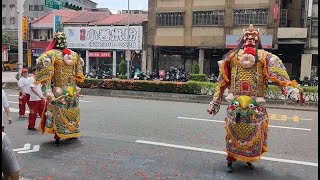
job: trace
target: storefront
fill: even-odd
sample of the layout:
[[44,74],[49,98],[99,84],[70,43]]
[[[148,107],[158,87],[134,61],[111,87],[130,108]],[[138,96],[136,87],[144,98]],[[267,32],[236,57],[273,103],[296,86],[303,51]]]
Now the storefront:
[[[64,31],[67,36],[67,47],[79,53],[80,52],[85,51],[85,53],[81,53],[81,57],[85,60],[85,73],[88,73],[91,68],[96,69],[100,68],[102,70],[107,71],[111,70],[114,77],[117,74],[121,60],[125,60],[125,52],[128,46],[127,31],[128,33],[127,26],[88,26],[86,27],[64,27]],[[141,69],[141,61],[142,57],[141,53],[142,49],[142,26],[130,26],[129,33],[129,48],[131,55],[131,59],[130,66]]]

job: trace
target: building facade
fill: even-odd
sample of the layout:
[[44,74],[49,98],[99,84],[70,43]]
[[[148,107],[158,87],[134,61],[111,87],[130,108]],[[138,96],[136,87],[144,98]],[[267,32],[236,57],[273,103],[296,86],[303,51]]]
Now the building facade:
[[[125,53],[127,45],[126,33],[127,34],[126,28],[128,23],[128,14],[116,14],[112,15],[108,9],[100,10],[91,9],[91,10],[74,11],[74,10],[64,9],[50,12],[31,23],[30,34],[30,46],[32,58],[32,64],[35,64],[36,59],[43,53],[52,39],[53,25],[53,16],[58,15],[62,17],[62,23],[64,32],[67,34],[67,47],[77,52],[85,61],[85,72],[88,73],[90,69],[99,69],[112,72],[115,77],[119,69],[119,65],[121,60],[125,59]],[[146,68],[146,46],[145,39],[147,31],[147,14],[129,14],[130,30],[130,42],[132,46],[131,51],[131,65],[139,69]]]
[[[17,37],[18,32],[18,23],[17,4],[17,0],[2,0],[2,31],[7,33],[14,37]],[[43,0],[24,0],[24,5],[23,3],[24,9],[23,16],[27,16],[30,22],[35,19],[40,17],[49,12],[53,10],[44,6],[45,1]],[[82,7],[86,9],[96,8],[97,5],[98,4],[90,0],[68,0],[68,2]]]
[[[242,35],[242,30],[247,28],[249,24],[253,24],[255,28],[259,28],[262,41],[262,45],[265,49],[277,54],[281,54],[279,51],[279,39],[283,35],[287,35],[282,38],[294,45],[301,44],[298,47],[303,49],[307,39],[307,28],[305,28],[303,13],[292,13],[292,8],[290,8],[285,20],[281,19],[283,4],[287,2],[286,7],[292,6],[301,8],[302,4],[295,1],[289,2],[285,0],[214,0],[149,0],[148,37],[148,51],[147,64],[148,70],[157,69],[161,69],[168,70],[170,66],[181,67],[189,71],[195,63],[199,63],[200,67],[200,73],[210,74],[213,73],[217,74],[219,70],[217,62],[222,59],[224,54],[237,45],[239,39]],[[294,56],[299,56],[299,63],[302,52],[300,50],[300,54],[288,55],[284,52],[281,53],[288,56],[281,57],[286,65],[289,69],[295,62],[289,57]],[[299,77],[300,73],[293,68],[291,68],[290,74],[295,78]],[[281,20],[286,21],[284,29],[279,28]],[[280,49],[284,46],[287,46],[285,41]],[[297,22],[292,20],[298,19]],[[288,50],[288,47],[283,48]]]
[[308,34],[308,38],[305,50],[301,59],[301,74],[300,79],[302,79],[306,76],[309,77],[313,77],[318,76],[318,0],[308,0],[308,4],[307,5],[308,9],[307,13],[307,20]]

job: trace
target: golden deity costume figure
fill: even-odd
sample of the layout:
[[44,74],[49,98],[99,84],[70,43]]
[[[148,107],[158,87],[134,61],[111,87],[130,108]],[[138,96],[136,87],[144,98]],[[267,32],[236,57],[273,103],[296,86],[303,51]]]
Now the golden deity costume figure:
[[281,60],[275,55],[262,49],[259,34],[259,29],[255,30],[251,24],[248,29],[244,31],[243,36],[237,48],[229,52],[224,59],[218,62],[220,71],[218,86],[216,87],[216,91],[208,109],[209,114],[215,115],[219,111],[223,92],[227,87],[229,93],[226,98],[229,103],[225,120],[226,122],[226,141],[227,163],[228,161],[227,171],[232,173],[232,163],[237,160],[247,163],[249,169],[254,169],[252,162],[258,161],[263,153],[268,151],[267,145],[268,129],[268,115],[265,106],[265,93],[267,86],[267,81],[271,81],[279,85],[284,95],[288,98],[299,102],[304,101],[302,97],[302,92],[296,88],[297,84],[295,80],[291,81]]
[[39,130],[42,133],[46,132],[51,134],[55,134],[54,138],[56,138],[55,145],[60,145],[60,139],[76,139],[80,136],[79,125],[80,120],[79,97],[80,88],[75,84],[84,82],[83,70],[84,60],[79,57],[77,53],[66,48],[66,35],[62,32],[57,32],[46,50],[37,60],[37,70],[35,76],[36,83],[43,83],[42,89],[46,100],[46,107],[41,119]]

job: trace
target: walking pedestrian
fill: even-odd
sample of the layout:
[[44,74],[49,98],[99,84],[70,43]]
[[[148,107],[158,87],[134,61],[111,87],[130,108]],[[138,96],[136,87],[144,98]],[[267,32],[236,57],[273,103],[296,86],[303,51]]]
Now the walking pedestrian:
[[[34,76],[31,76],[29,78],[30,96],[29,106],[30,112],[28,120],[28,130],[31,130],[36,131],[35,124],[37,116],[37,115],[41,116],[44,110],[45,104],[45,99],[42,92],[42,84],[40,83],[39,82],[36,86]],[[32,74],[34,75],[36,70],[36,68],[33,68],[32,70]]]
[[2,166],[3,180],[18,180],[19,178],[19,173],[20,167],[15,155],[10,141],[6,134],[3,131],[2,134]]
[[[8,124],[11,124],[12,123],[12,119],[10,110],[9,105],[6,94],[4,90],[2,90],[2,108],[5,112],[8,120]],[[4,132],[4,128],[3,119],[5,118],[2,118],[2,132]]]
[[26,103],[29,107],[30,94],[29,81],[30,80],[28,74],[28,70],[27,68],[23,68],[22,71],[22,77],[19,79],[18,84],[20,90],[19,95],[19,117],[21,118],[25,117],[26,105]]

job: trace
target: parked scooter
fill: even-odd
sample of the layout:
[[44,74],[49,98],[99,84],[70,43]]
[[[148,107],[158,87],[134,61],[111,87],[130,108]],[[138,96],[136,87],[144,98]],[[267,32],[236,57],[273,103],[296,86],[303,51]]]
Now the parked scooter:
[[218,82],[218,77],[214,75],[216,74],[213,74],[215,73],[211,74],[209,79],[211,80],[209,81],[214,83]]
[[106,72],[107,71],[103,71],[102,78],[105,79],[112,79],[112,74],[110,69]]
[[91,68],[89,72],[89,74],[88,72],[85,76],[85,78],[98,78],[97,73],[97,71],[95,69]]
[[161,81],[165,81],[166,75],[166,74],[165,70],[159,70],[159,80]]
[[144,80],[145,79],[145,75],[138,69],[135,70],[137,71],[135,71],[133,79],[136,80]]

